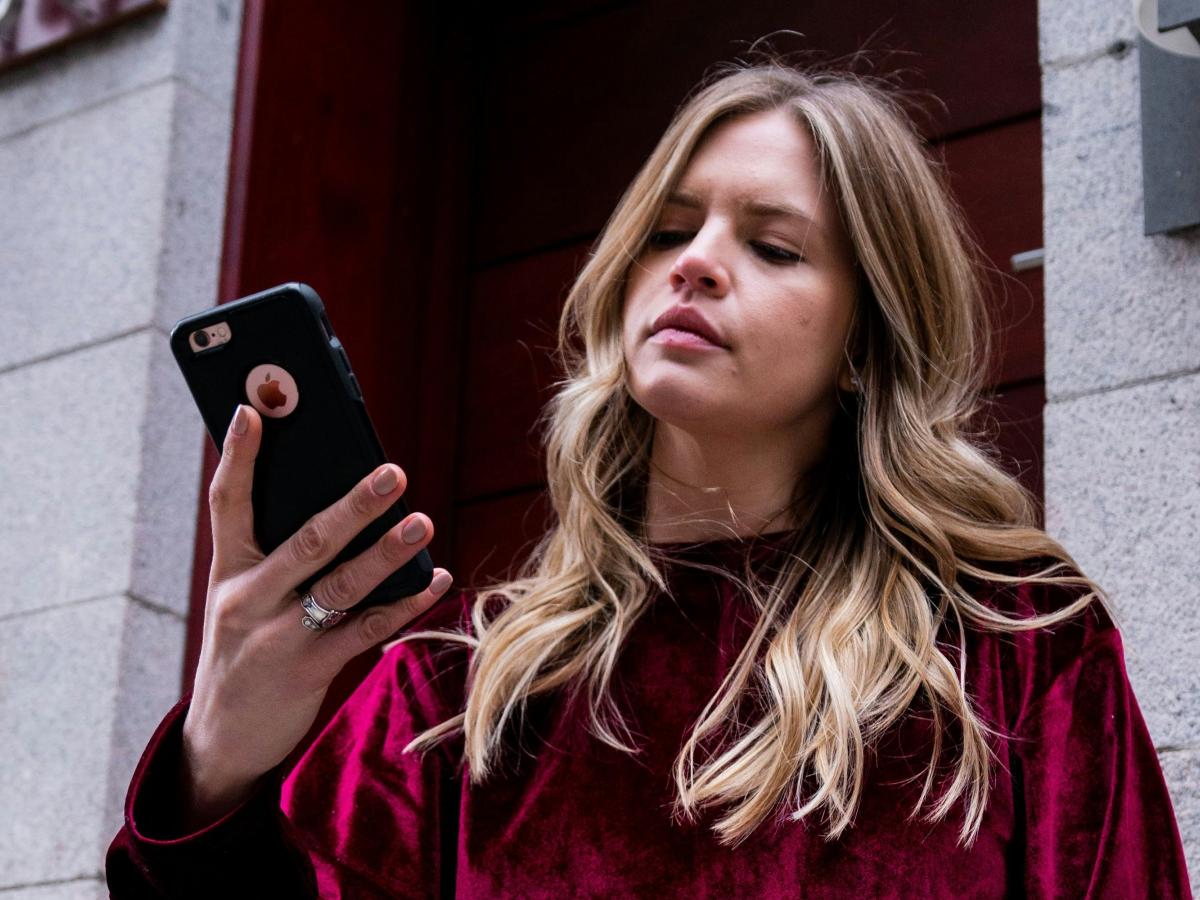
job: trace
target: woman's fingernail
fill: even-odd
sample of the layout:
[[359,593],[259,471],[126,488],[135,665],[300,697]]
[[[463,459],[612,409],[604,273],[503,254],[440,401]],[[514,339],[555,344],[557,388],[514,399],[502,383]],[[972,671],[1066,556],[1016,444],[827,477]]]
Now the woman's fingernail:
[[426,526],[423,519],[419,518],[414,518],[403,527],[402,532],[402,536],[405,542],[411,544],[419,542],[426,535]]
[[396,470],[392,467],[388,467],[377,475],[372,482],[372,487],[375,493],[382,496],[386,495],[394,489],[398,481]]
[[248,416],[244,405],[239,404],[235,412],[232,422],[231,429],[234,434],[240,436],[245,434],[248,424]]
[[430,584],[429,590],[435,595],[440,595],[448,589],[453,580],[451,574],[445,571],[440,571],[435,575]]

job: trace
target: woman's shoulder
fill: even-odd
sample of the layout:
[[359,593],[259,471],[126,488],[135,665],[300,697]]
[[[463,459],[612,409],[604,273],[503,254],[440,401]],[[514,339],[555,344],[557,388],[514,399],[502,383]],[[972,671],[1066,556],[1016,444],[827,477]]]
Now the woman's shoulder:
[[[968,575],[960,579],[961,584],[973,598],[988,609],[1013,619],[1029,619],[1062,613],[1079,603],[1079,609],[1043,629],[1082,645],[1119,628],[1102,596],[1097,593],[1080,570],[1072,565],[1050,557],[1034,557],[1012,562],[991,563],[985,568],[1000,574],[1004,578],[987,578]],[[1080,602],[1089,597],[1089,602]]]
[[[1001,564],[990,564],[988,568],[1015,579],[962,579],[962,586],[983,606],[1010,619],[1027,620],[1058,614],[1062,617],[1049,623],[1016,630],[974,626],[978,641],[998,644],[995,658],[1008,693],[1024,711],[1040,700],[1057,680],[1077,669],[1083,658],[1100,648],[1108,659],[1120,659],[1122,648],[1120,630],[1103,596],[1086,583],[1079,569],[1049,557],[1039,557]],[[1038,580],[1045,577],[1071,579],[1064,582]]]

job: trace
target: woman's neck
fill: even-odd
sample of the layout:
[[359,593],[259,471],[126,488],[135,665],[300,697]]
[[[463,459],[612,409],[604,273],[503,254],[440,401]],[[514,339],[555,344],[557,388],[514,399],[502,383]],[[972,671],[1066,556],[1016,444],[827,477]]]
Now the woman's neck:
[[701,438],[660,422],[656,426],[651,452],[646,501],[646,527],[648,540],[653,543],[697,541],[734,536],[747,536],[796,527],[792,502],[798,472],[809,468],[806,449],[795,440],[766,441],[733,435],[712,435]]

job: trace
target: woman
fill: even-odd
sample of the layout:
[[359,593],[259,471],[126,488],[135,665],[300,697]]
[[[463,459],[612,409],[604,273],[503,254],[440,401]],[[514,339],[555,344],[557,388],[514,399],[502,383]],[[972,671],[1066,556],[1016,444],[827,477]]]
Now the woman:
[[[726,69],[688,100],[619,204],[565,303],[559,338],[566,375],[548,412],[548,483],[557,520],[516,580],[430,607],[448,572],[420,597],[313,631],[300,627],[296,585],[397,497],[404,484],[363,485],[265,560],[253,541],[248,498],[261,421],[246,408],[228,438],[213,489],[214,555],[204,647],[193,691],[160,726],[130,786],[126,825],[109,851],[112,894],[307,896],[838,896],[1189,896],[1178,830],[1156,755],[1124,671],[1121,640],[1101,590],[1035,522],[1031,499],[972,435],[988,341],[977,268],[961,218],[905,115],[886,91],[860,78],[770,65]],[[347,608],[430,540],[431,522],[415,513],[401,530],[314,587],[310,615]],[[290,774],[279,765],[311,725],[330,680],[349,658],[408,623],[409,627]]]

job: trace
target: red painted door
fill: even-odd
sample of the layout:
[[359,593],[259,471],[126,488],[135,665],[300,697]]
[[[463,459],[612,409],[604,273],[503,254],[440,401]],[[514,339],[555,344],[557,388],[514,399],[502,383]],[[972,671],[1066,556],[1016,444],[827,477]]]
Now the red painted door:
[[1016,253],[1041,247],[1040,93],[1035,0],[966,5],[949,0],[854,3],[820,0],[799,4],[785,0],[740,4],[697,0],[617,4],[581,1],[504,17],[478,52],[487,77],[480,79],[479,128],[472,150],[478,175],[470,206],[472,234],[457,478],[455,571],[474,580],[501,573],[541,533],[545,520],[542,465],[532,429],[552,373],[545,349],[552,344],[558,309],[578,265],[624,189],[665,128],[678,102],[713,62],[742,55],[756,38],[790,28],[806,39],[780,34],[774,43],[780,51],[804,49],[832,57],[848,56],[865,45],[876,61],[874,73],[902,69],[903,87],[932,93],[921,105],[923,132],[946,158],[952,185],[992,266],[993,312],[1003,327],[1002,353],[996,362],[994,426],[1008,465],[1041,497],[1042,318],[1040,270],[1012,275],[1009,260]]
[[[744,54],[753,39],[788,28],[806,37],[779,35],[775,46],[839,58],[866,45],[878,71],[902,70],[903,85],[935,95],[922,104],[924,133],[946,159],[952,184],[992,265],[993,307],[1004,336],[994,372],[994,418],[1006,464],[1041,496],[1042,298],[1041,270],[1011,275],[1011,254],[1041,247],[1040,99],[1035,0],[964,5],[953,0],[728,4],[711,0],[617,3],[582,0],[481,12],[432,11],[433,4],[374,2],[335,5],[309,0],[281,5],[248,0],[239,83],[221,300],[227,300],[287,280],[306,280],[319,290],[354,363],[385,446],[410,475],[409,503],[431,515],[438,531],[430,553],[467,585],[504,572],[545,527],[543,473],[534,426],[554,373],[549,356],[559,304],[590,243],[685,94],[712,62]],[[202,505],[186,680],[195,667],[209,556],[207,514]],[[367,653],[335,685],[319,726],[375,660]],[[217,455],[210,446],[206,484]]]

